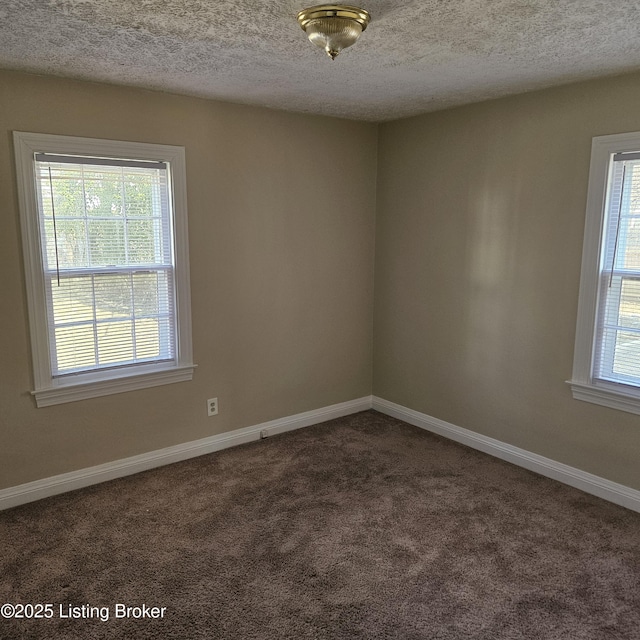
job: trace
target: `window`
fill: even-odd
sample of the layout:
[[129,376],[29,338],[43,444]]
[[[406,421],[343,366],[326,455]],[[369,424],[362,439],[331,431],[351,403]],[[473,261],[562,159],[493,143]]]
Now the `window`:
[[589,184],[573,377],[570,383],[575,398],[631,412],[640,414],[640,133],[598,137],[593,139]]
[[191,348],[184,149],[177,147],[14,132],[34,369],[35,395],[38,407],[190,379],[193,371]]

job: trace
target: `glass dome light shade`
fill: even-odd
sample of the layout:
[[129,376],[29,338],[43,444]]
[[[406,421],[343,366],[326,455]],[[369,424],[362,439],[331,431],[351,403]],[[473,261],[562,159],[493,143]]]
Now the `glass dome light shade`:
[[298,21],[312,43],[322,49],[333,59],[344,49],[351,46],[355,43],[370,21],[369,13],[357,7],[342,5],[319,5],[302,11],[298,15]]

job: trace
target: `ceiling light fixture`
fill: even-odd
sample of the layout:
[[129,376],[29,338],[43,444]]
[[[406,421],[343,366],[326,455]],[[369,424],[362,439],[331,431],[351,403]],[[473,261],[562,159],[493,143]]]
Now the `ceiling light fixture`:
[[323,49],[333,60],[344,49],[354,44],[370,22],[370,14],[365,10],[354,6],[331,4],[314,6],[299,12],[297,18],[300,25],[312,43]]

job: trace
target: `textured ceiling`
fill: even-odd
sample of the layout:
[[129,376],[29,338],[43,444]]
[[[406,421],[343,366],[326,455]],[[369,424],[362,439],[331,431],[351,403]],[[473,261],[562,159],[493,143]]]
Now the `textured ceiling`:
[[150,88],[222,100],[373,121],[382,121],[571,81],[640,69],[640,4],[639,0],[364,0],[360,4],[372,14],[372,21],[358,43],[332,62],[322,51],[310,44],[296,22],[296,12],[318,2],[282,0],[0,0],[0,68],[13,69]]

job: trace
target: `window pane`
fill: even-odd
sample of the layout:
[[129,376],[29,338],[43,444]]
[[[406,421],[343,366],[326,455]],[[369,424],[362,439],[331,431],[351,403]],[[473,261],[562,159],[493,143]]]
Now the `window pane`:
[[[47,236],[48,246],[55,243],[57,244],[57,249],[60,269],[84,267],[88,266],[87,229],[85,220],[81,219],[60,219],[56,218],[56,238]],[[51,266],[56,262],[50,262]]]
[[137,273],[133,275],[134,309],[136,317],[154,315],[159,314],[159,296],[166,296],[166,273],[162,272],[158,273]]
[[621,224],[616,266],[623,269],[636,270],[640,270],[640,219],[636,216],[626,216],[621,219]]
[[90,264],[93,266],[106,266],[127,265],[126,257],[124,227],[124,222],[119,220],[89,220],[88,225],[88,231],[90,247]]
[[[42,215],[46,218],[53,218],[54,211],[57,219],[68,217],[83,217],[85,213],[85,207],[84,188],[80,168],[76,165],[66,165],[41,163],[39,173],[42,196]],[[51,189],[53,187],[53,199]]]
[[59,285],[54,278],[51,289],[54,321],[56,326],[67,323],[92,322],[94,318],[93,301],[93,289],[91,277],[82,277],[80,278],[61,278]]
[[124,181],[125,205],[125,212],[128,217],[148,217],[154,214],[153,201],[153,189],[159,186],[157,175],[153,175],[148,171],[127,170],[123,177]]
[[636,333],[618,331],[616,337],[615,352],[613,364],[613,372],[621,376],[630,376],[637,379],[640,378],[640,335]]
[[95,297],[96,319],[101,320],[116,318],[131,317],[132,313],[131,284],[131,278],[129,274],[115,275],[99,275],[94,277],[95,287]]
[[98,323],[97,327],[98,347],[98,356],[100,365],[112,365],[124,363],[133,361],[134,356],[134,343],[132,329],[132,322],[128,320],[126,321],[106,322]]
[[90,166],[84,166],[83,177],[86,213],[90,217],[123,217],[123,193],[121,176],[123,171],[117,167],[112,168],[104,167],[91,168]]
[[640,281],[633,279],[628,279],[624,278],[622,282],[622,290],[619,307],[618,324],[623,327],[636,328],[640,329]]
[[[95,354],[95,342],[93,329],[93,325],[83,325],[79,326],[64,326],[55,328],[55,342],[57,361],[57,373],[62,373],[72,371],[78,369],[87,369],[95,367],[96,363]],[[56,372],[56,366],[53,371]]]
[[133,220],[128,220],[127,226],[128,248],[128,260],[129,264],[146,264],[163,263],[161,229],[154,219],[135,219]]
[[159,359],[161,356],[166,358],[170,355],[161,351],[161,338],[160,323],[158,319],[152,318],[144,318],[146,319],[136,320],[135,326],[136,336],[136,355],[138,359]]

